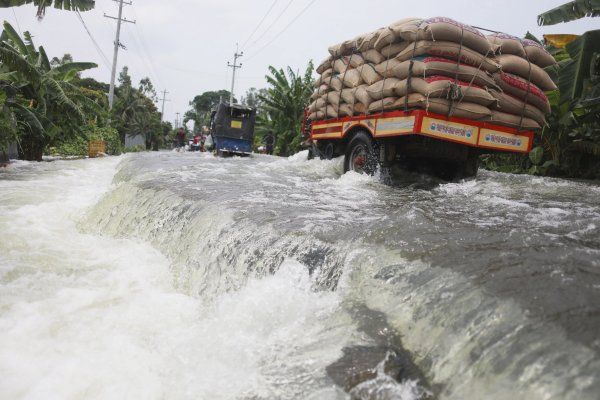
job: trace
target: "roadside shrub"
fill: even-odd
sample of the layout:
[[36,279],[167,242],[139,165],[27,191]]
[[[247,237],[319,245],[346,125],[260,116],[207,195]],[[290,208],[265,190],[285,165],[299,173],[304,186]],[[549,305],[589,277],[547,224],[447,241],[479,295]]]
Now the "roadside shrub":
[[56,156],[71,157],[84,157],[88,155],[88,147],[89,141],[96,140],[104,140],[106,143],[106,153],[109,155],[119,155],[123,153],[123,147],[117,130],[109,127],[98,127],[92,123],[84,128],[80,135],[58,142],[48,150],[49,154]]

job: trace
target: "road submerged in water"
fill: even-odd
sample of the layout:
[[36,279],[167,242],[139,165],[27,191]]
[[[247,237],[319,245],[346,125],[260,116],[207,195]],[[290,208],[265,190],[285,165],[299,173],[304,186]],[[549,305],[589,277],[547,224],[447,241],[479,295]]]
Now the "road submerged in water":
[[306,152],[286,159],[267,156],[222,159],[206,154],[161,152],[91,160],[15,164],[0,174],[0,398],[21,399],[137,398],[158,399],[462,399],[599,399],[600,383],[600,184],[481,171],[475,180],[442,184],[417,175],[396,188],[380,184],[376,178],[342,172],[341,160],[306,160]]

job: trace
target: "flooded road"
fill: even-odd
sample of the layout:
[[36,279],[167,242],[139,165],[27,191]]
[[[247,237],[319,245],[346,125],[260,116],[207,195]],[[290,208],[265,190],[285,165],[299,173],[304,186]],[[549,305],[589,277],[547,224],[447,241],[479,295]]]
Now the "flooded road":
[[545,399],[600,399],[600,188],[598,184],[481,171],[476,180],[441,184],[416,176],[410,185],[388,187],[372,177],[343,173],[341,160],[306,160],[305,152],[286,159],[264,156],[222,159],[203,154],[165,152],[92,160],[16,164],[0,174],[0,398],[25,399],[145,398],[150,399]]

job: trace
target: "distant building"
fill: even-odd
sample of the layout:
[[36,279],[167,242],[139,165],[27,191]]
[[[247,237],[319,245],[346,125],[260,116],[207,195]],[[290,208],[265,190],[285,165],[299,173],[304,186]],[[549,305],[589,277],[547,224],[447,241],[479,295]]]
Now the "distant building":
[[5,163],[9,161],[11,159],[17,159],[18,157],[18,149],[17,144],[18,143],[14,142],[9,145],[7,151],[0,151],[0,163]]
[[138,146],[144,146],[146,145],[145,138],[142,134],[136,135],[129,135],[128,133],[125,137],[125,148],[132,148]]

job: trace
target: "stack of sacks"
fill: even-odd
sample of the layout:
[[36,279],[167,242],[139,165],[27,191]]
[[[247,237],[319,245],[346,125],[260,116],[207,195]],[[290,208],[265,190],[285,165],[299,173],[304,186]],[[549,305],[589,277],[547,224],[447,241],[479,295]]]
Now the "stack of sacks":
[[507,35],[498,34],[487,38],[476,29],[447,18],[442,17],[425,20],[412,18],[396,22],[389,26],[330,47],[330,56],[316,68],[320,76],[317,80],[309,109],[311,120],[317,120],[379,113],[387,111],[411,109],[427,109],[431,112],[470,119],[491,121],[496,124],[530,129],[539,128],[549,110],[548,101],[543,91],[554,90],[556,86],[542,68],[555,62],[551,55],[535,42],[517,39]]
[[492,116],[492,122],[502,122],[507,125],[517,127],[521,120],[521,116],[534,121],[535,128],[545,124],[545,115],[550,114],[550,105],[544,92],[558,89],[555,84],[543,68],[550,66],[556,63],[555,59],[537,42],[530,40],[524,40],[505,34],[488,35],[488,39],[493,48],[495,54],[494,59],[502,69],[494,74],[494,78],[501,90],[491,92],[498,101]]

